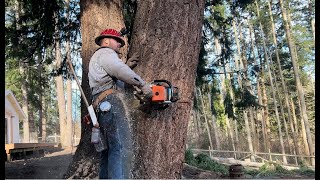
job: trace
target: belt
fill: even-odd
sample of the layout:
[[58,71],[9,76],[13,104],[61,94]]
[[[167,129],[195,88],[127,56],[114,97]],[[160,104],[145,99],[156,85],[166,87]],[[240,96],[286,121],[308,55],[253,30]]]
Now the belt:
[[94,100],[92,104],[94,109],[97,110],[96,108],[103,99],[109,95],[113,93],[118,92],[114,89],[109,89],[105,91],[104,91],[97,96]]

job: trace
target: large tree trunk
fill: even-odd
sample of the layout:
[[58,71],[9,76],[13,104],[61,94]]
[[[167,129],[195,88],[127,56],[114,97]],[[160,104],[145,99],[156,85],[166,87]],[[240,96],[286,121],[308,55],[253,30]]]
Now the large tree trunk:
[[[238,37],[238,33],[236,29],[236,25],[234,20],[232,20],[233,31],[234,31],[237,48],[237,52],[239,57],[241,54],[240,47],[240,43]],[[238,83],[239,87],[242,88],[242,81],[240,73],[239,74],[240,69],[238,60],[235,56],[234,61],[235,59],[235,64],[237,73]],[[241,62],[241,59],[240,60]]]
[[[64,86],[63,79],[62,75],[58,75],[55,79],[56,83],[56,87],[58,104],[59,115],[60,135],[60,143],[62,147],[65,147],[66,145],[66,109],[64,91]],[[56,24],[55,29],[56,33],[55,42],[55,54],[56,64],[56,68],[59,68],[61,65],[61,58],[60,41],[58,27],[58,15],[56,15]]]
[[216,144],[216,149],[219,150],[220,148],[220,143],[219,134],[216,122],[216,117],[213,113],[212,115],[212,110],[210,109],[212,109],[211,105],[212,107],[211,100],[211,93],[208,93],[209,109],[211,113],[212,119],[212,126],[214,133],[215,140]]
[[[187,130],[188,135],[187,136],[189,137],[188,142],[190,142],[190,144],[195,145],[193,146],[197,149],[199,148],[198,146],[198,142],[200,134],[199,133],[199,129],[197,123],[196,111],[193,109],[191,112],[190,119],[188,125],[188,132]],[[189,147],[187,143],[186,149],[187,148],[190,148],[190,145]]]
[[285,84],[285,79],[283,76],[283,74],[279,56],[278,46],[276,37],[276,33],[274,24],[272,11],[271,8],[271,4],[269,0],[268,3],[269,15],[270,17],[272,30],[273,42],[275,49],[277,64],[280,76],[282,88],[284,92],[285,102],[288,114],[288,119],[290,123],[291,130],[293,134],[293,138],[294,146],[296,153],[298,153],[297,138],[297,136],[293,128],[293,122],[292,118],[293,118],[290,107],[289,102],[289,97],[286,82]]
[[[234,106],[235,102],[234,95],[231,82],[231,77],[229,73],[227,75],[225,71],[226,78],[228,83],[227,86],[228,87],[227,90],[229,94],[232,101],[233,106],[232,107],[232,113],[235,114],[235,110]],[[231,123],[229,123],[230,129],[229,127],[230,131],[231,141],[233,149],[233,151],[237,151],[238,147],[238,140],[234,141],[234,138],[233,131],[237,131],[235,129],[237,128],[235,125],[233,129],[231,128],[233,123],[232,122],[235,121],[237,121],[232,118],[231,117]],[[229,71],[229,66],[230,65],[226,64],[226,71]],[[235,152],[234,155],[235,159],[237,158],[237,154]]]
[[[237,47],[237,51],[238,55],[240,58],[240,64],[242,60],[241,61],[241,56],[240,43],[238,37],[238,33],[236,29],[236,25],[234,20],[232,20],[232,22],[233,30],[236,42]],[[239,71],[240,71],[239,63],[237,58],[235,56],[234,61],[235,59],[235,64],[237,73],[237,77],[239,88],[241,89],[243,88],[242,81]],[[251,148],[252,144],[250,146],[250,142],[252,143],[251,138],[251,134],[250,137],[250,141],[249,138],[248,136],[249,150],[251,150]],[[245,112],[243,112],[244,114],[244,118],[246,117],[247,119],[247,114],[245,117]],[[253,150],[252,148],[252,152],[253,154]],[[254,157],[250,158],[253,159],[253,158]]]
[[[66,131],[66,147],[68,147],[72,146],[73,133],[72,122],[73,124],[72,115],[72,87],[71,76],[70,74],[66,82],[66,86],[67,102],[67,112]],[[70,34],[68,30],[66,38],[66,47],[67,61],[70,61],[71,63],[71,57],[70,38]],[[65,0],[66,6],[66,18],[69,24],[70,21],[69,16],[70,7],[69,9],[69,0]],[[68,66],[68,72],[72,72],[71,71]]]
[[45,98],[42,98],[42,104],[44,107],[42,122],[41,130],[42,134],[41,133],[42,137],[41,135],[42,142],[46,142],[47,132],[47,128],[48,112],[48,102],[46,102]]
[[138,66],[136,70],[146,81],[150,82],[156,79],[165,79],[171,82],[180,89],[180,100],[165,110],[159,111],[151,111],[150,114],[136,110],[136,106],[133,106],[134,102],[132,100],[131,113],[133,120],[133,133],[134,141],[137,146],[134,153],[136,158],[134,162],[133,178],[180,178],[184,159],[185,142],[187,126],[187,121],[189,117],[193,102],[193,91],[195,83],[196,68],[200,49],[202,18],[203,20],[204,1],[190,1],[186,2],[178,1],[138,1],[137,13],[135,18],[134,29],[132,36],[132,45],[130,53],[139,52],[143,66]]
[[199,137],[197,145],[199,148],[202,146],[204,138],[203,136],[203,132],[204,130],[202,128],[200,115],[200,111],[198,110],[195,111],[196,113],[197,126],[199,129]]
[[[267,147],[266,136],[267,138],[266,132],[265,117],[264,112],[264,108],[258,108],[256,111],[257,116],[257,120],[258,122],[261,121],[261,126],[262,124],[261,131],[262,129],[263,146],[265,153],[269,149],[265,148]],[[258,101],[259,105],[263,105],[262,100],[261,88],[260,83],[260,75],[259,71],[261,70],[255,70],[256,71],[257,79],[257,89]],[[253,36],[254,36],[251,24],[249,23],[248,22],[249,28],[249,33],[250,37],[251,47],[252,52],[255,52],[255,48],[256,50],[253,40]],[[254,64],[254,66],[258,69],[258,62],[255,53],[251,53],[253,54]],[[259,137],[258,139],[258,143],[259,141]]]
[[309,18],[311,29],[311,33],[312,31],[314,42],[315,40],[315,20],[312,14],[313,14],[313,11],[312,4],[311,0],[308,0],[308,6],[309,14]]
[[[133,95],[129,93],[126,98],[129,102],[128,106],[130,111],[134,141],[134,156],[133,161],[132,178],[181,178],[182,164],[184,158],[185,142],[187,125],[193,101],[193,88],[195,84],[195,75],[199,52],[200,51],[201,29],[204,6],[203,1],[186,3],[180,2],[174,3],[162,1],[153,2],[145,1],[138,1],[138,6],[132,36],[132,41],[131,53],[138,52],[140,56],[140,65],[136,69],[137,73],[148,82],[158,79],[165,79],[172,82],[176,86],[180,88],[180,100],[165,110],[158,111],[152,110],[150,114],[137,110],[139,103],[133,99]],[[87,74],[89,60],[97,46],[94,45],[94,38],[105,28],[114,28],[119,30],[123,25],[123,17],[121,13],[122,6],[121,1],[114,1],[110,2],[100,1],[81,1],[81,21],[83,70],[82,87],[89,98],[90,91]],[[95,166],[95,151],[90,144],[90,133],[83,128],[81,141],[75,155],[73,164],[78,164],[74,167],[71,167],[70,173],[65,176],[76,178],[83,177],[93,177],[97,174]],[[89,171],[83,173],[82,169],[76,170],[79,163],[89,167]],[[87,113],[86,108],[82,102],[82,116]],[[176,76],[172,76],[175,71]]]
[[[300,135],[303,133],[300,131],[302,133],[299,133],[299,127],[298,129],[297,119],[295,107],[291,96],[290,98],[290,106],[292,111],[293,119],[293,127],[294,131],[296,134],[297,150],[297,154],[301,154],[303,152],[300,150],[301,146]],[[306,154],[309,154],[308,149],[309,151],[309,148],[304,146],[304,147],[307,151]],[[302,157],[301,159],[303,159]],[[306,143],[307,145],[307,142]]]
[[[297,91],[298,91],[298,98],[301,104],[301,111],[306,130],[307,137],[309,148],[310,155],[315,155],[314,147],[313,142],[311,135],[309,123],[305,101],[304,92],[300,79],[298,64],[297,65],[298,61],[296,54],[294,53],[294,49],[295,47],[292,41],[291,34],[287,18],[287,14],[283,4],[283,0],[279,0],[283,21],[286,33],[287,40],[289,47],[292,62],[294,73]],[[315,160],[313,157],[312,162],[313,167],[315,164]]]
[[[248,79],[248,70],[247,61],[244,55],[244,52],[242,51],[241,50],[239,41],[240,39],[240,42],[244,42],[243,39],[242,32],[241,28],[242,29],[241,25],[239,25],[239,39],[237,37],[237,31],[235,30],[235,25],[233,25],[234,27],[234,29],[233,27],[236,37],[237,44],[237,48],[240,58],[240,63],[242,63],[243,67],[243,76],[244,80],[241,88],[242,92],[247,91],[249,91],[252,95],[251,91],[252,91],[251,85]],[[251,151],[251,155],[250,157],[251,161],[255,161],[255,159],[253,155],[254,153],[252,138],[253,133],[252,133],[249,125],[248,112],[249,110],[249,116],[251,121],[253,121],[252,116],[251,108],[245,108],[243,112],[243,116],[245,121],[245,128],[246,128],[248,143],[250,153]],[[254,128],[252,127],[251,127],[252,129]]]
[[[278,104],[276,98],[276,94],[273,82],[271,71],[268,59],[270,58],[266,45],[266,41],[265,39],[261,21],[259,21],[259,29],[262,36],[263,47],[264,51],[265,60],[267,67],[272,93],[274,107],[277,121],[279,136],[280,141],[281,149],[282,154],[285,154],[285,151],[283,139],[281,125],[278,109]],[[257,1],[255,1],[256,6],[257,10],[257,15],[259,19],[260,16],[260,12]],[[283,163],[286,164],[287,164],[287,159],[285,155],[283,155]],[[270,63],[272,63],[272,59],[270,59]]]
[[38,66],[39,80],[38,79],[40,87],[39,94],[39,126],[38,125],[39,132],[40,142],[44,142],[43,133],[43,128],[42,130],[43,124],[43,119],[44,121],[43,112],[43,92],[44,92],[43,88],[44,88],[42,84],[42,75],[43,67],[41,50],[39,50],[38,53]]
[[[91,102],[91,92],[87,75],[88,73],[89,61],[94,52],[99,47],[94,43],[95,38],[104,30],[108,28],[119,30],[125,26],[124,23],[122,11],[122,0],[107,1],[101,0],[80,0],[80,8],[81,13],[80,17],[81,25],[82,49],[81,53],[82,61],[82,80],[81,85],[84,92],[89,103]],[[83,123],[81,129],[81,139],[75,154],[73,160],[63,178],[97,178],[99,169],[98,165],[99,161],[99,153],[97,153],[90,141],[91,135],[91,128],[87,128]],[[87,108],[82,98],[81,100],[81,117],[84,117],[88,113]],[[127,44],[121,50],[122,58],[126,58],[127,52]]]
[[[262,106],[264,115],[263,113],[263,115],[265,120],[265,134],[266,142],[265,147],[266,145],[266,150],[269,154],[269,159],[271,162],[272,158],[270,153],[271,151],[271,144],[270,140],[271,136],[271,131],[270,127],[269,114],[268,99],[266,91],[265,78],[265,72],[264,74],[265,68],[265,64],[263,60],[262,54],[263,54],[259,48],[257,48],[257,51],[259,55],[260,70],[259,77],[261,88],[261,100],[263,107]],[[257,38],[255,38],[256,44],[258,44]]]
[[196,90],[195,95],[197,97],[199,97],[202,110],[203,116],[205,120],[205,126],[207,131],[209,142],[211,148],[213,149],[212,138],[211,139],[211,134],[209,126],[209,123],[207,117],[207,111],[205,109],[203,97],[201,92],[200,88],[197,88],[197,92]]
[[[29,143],[30,141],[30,134],[29,121],[28,112],[29,112],[27,90],[27,80],[26,78],[22,78],[21,88],[22,92],[23,101],[22,102],[22,109],[24,113],[25,113],[27,118],[26,117],[23,121],[23,142],[25,143]],[[22,77],[26,77],[25,74],[26,74],[25,65],[22,61],[20,64],[20,75],[21,73]]]
[[304,149],[306,155],[310,155],[310,149],[307,147],[309,147],[307,137],[306,128],[303,120],[301,107],[300,101],[298,101],[299,110],[300,114],[300,118],[301,130],[302,138],[304,146],[303,145]]
[[256,126],[253,109],[252,107],[249,107],[249,116],[251,128],[252,133],[253,145],[254,151],[257,152],[259,148],[258,138],[258,134],[256,132]]
[[250,159],[254,162],[255,161],[255,157],[253,155],[254,153],[252,140],[251,131],[249,124],[248,116],[248,112],[249,111],[245,110],[243,112],[244,122],[245,120],[245,126],[247,137],[248,144],[250,153],[251,153]]
[[72,116],[72,88],[71,79],[68,79],[66,83],[66,87],[67,101],[67,113],[66,130],[66,142],[65,146],[68,147],[72,146],[73,131],[72,124],[73,123]]
[[38,143],[38,134],[36,132],[34,117],[34,112],[31,110],[29,110],[28,113],[29,124],[30,132],[30,142],[37,143]]
[[[27,67],[25,63],[20,60],[19,63],[19,71],[21,78],[21,83],[22,99],[22,103],[21,101],[23,111],[27,117],[23,121],[23,142],[25,143],[29,143],[30,137],[29,120],[27,114],[28,116],[29,106],[28,108],[29,101],[28,103],[27,88]],[[21,9],[21,5],[18,0],[17,2],[16,0],[14,8],[15,14],[14,18],[15,18],[14,22],[16,26],[16,31],[18,31],[20,30],[20,26],[19,21]],[[16,44],[18,44],[18,39],[17,37],[15,38]]]
[[[235,119],[234,121],[234,125],[235,135],[236,142],[235,146],[236,144],[236,149],[237,151],[241,151],[239,139],[238,127],[238,123]],[[240,153],[236,153],[239,155],[236,157],[240,157]]]
[[270,56],[270,67],[272,68],[270,68],[272,76],[273,76],[275,81],[274,82],[276,89],[275,89],[277,93],[279,102],[281,117],[282,115],[283,123],[285,128],[285,132],[287,141],[287,146],[289,149],[290,154],[292,154],[292,149],[290,143],[290,139],[289,135],[288,130],[286,119],[282,102],[282,99],[280,95],[280,90],[278,86],[277,77],[276,79],[276,74],[273,68],[272,58]]
[[[227,68],[225,62],[223,65],[224,69],[224,73],[225,74],[221,75],[221,94],[220,103],[223,104],[224,100],[225,100],[227,95],[227,91],[226,87],[228,87],[228,91],[230,88],[230,84],[226,84],[226,80],[225,80],[227,77],[227,81],[230,82],[227,76],[226,75]],[[228,115],[225,116],[225,120],[227,128],[226,134],[227,132],[228,141],[231,142],[232,151],[235,151],[235,146],[233,134],[233,129],[232,129]],[[234,158],[236,158],[236,153],[234,152]],[[231,143],[228,143],[228,147],[230,144]]]
[[[271,73],[270,66],[268,61],[269,57],[266,48],[265,42],[263,39],[263,44],[265,56],[265,59],[268,71],[269,81],[271,86],[273,101],[275,113],[277,121],[279,136],[280,143],[281,147],[281,150],[282,154],[285,154],[285,150],[284,145],[282,132],[280,119],[278,109],[278,104],[276,98],[276,94],[275,90]],[[283,163],[286,164],[287,164],[287,160],[286,156],[283,155]],[[262,27],[260,23],[260,31],[262,34]]]

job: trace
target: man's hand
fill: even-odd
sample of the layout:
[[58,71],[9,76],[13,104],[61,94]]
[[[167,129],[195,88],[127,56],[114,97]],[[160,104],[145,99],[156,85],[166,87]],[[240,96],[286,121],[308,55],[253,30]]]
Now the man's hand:
[[141,89],[141,90],[143,93],[145,99],[151,99],[153,95],[152,92],[152,90],[148,84],[146,83]]
[[139,61],[139,56],[137,52],[135,52],[127,61],[127,65],[132,69],[136,67]]

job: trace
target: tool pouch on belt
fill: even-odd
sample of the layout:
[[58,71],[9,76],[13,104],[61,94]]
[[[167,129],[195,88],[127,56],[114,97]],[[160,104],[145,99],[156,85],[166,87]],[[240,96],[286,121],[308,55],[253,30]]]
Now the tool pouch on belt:
[[[112,93],[116,92],[116,90],[114,89],[109,89],[105,91],[104,91],[101,93],[95,98],[94,99],[92,104],[94,109],[96,113],[101,110],[102,111],[107,111],[111,108],[111,104],[109,102],[105,101],[101,103],[102,100],[107,96]],[[89,113],[82,118],[82,122],[88,127],[94,126],[92,124],[92,123]],[[100,102],[102,106],[99,106]]]
[[[107,128],[103,122],[105,120],[104,113],[110,111],[111,107],[110,101],[109,103],[106,99],[106,98],[109,94],[113,93],[113,91],[112,89],[103,92],[96,97],[93,103],[93,107],[95,107],[95,110],[97,114],[101,132],[99,130],[99,142],[95,144],[94,145],[98,153],[107,149],[108,149],[108,141],[107,132],[106,128]],[[101,119],[102,118],[104,119]]]
[[101,93],[94,99],[92,104],[94,109],[95,109],[96,113],[97,112],[99,107],[98,106],[102,100],[110,94],[114,93],[117,91],[114,89],[109,89],[105,91],[104,91]]

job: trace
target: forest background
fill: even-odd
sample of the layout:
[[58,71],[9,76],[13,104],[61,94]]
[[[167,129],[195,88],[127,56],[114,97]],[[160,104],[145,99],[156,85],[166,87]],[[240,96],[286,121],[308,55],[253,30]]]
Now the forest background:
[[[265,1],[206,1],[202,31],[202,40],[194,92],[195,96],[188,126],[187,144],[188,148],[240,151],[291,154],[314,156],[315,114],[315,90],[314,86],[315,72],[315,29],[314,31],[315,4],[314,0],[299,1],[295,0]],[[5,88],[12,90],[28,117],[20,126],[23,138],[26,142],[35,139],[46,143],[48,135],[59,133],[62,146],[71,146],[76,124],[80,125],[80,94],[72,84],[74,80],[65,62],[71,59],[80,80],[82,76],[80,21],[80,10],[79,1],[45,1],[41,4],[32,0],[5,0]],[[126,27],[130,30],[133,25],[136,1],[122,1]],[[284,163],[294,163],[314,165],[314,158],[299,158],[278,156],[278,160]],[[263,158],[270,159],[267,154]],[[77,127],[79,134],[81,127]],[[234,152],[232,156],[238,156]]]

